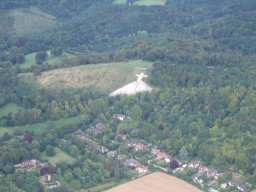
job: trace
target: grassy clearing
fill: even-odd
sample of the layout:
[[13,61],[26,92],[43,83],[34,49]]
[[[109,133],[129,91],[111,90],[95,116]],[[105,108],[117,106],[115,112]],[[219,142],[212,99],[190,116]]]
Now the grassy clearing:
[[0,137],[1,137],[5,134],[3,133],[7,133],[12,134],[13,132],[13,130],[12,129],[4,128],[0,128]]
[[[164,6],[166,4],[166,0],[138,0],[136,1],[135,1],[133,5],[142,6],[146,6],[157,5]],[[126,4],[127,2],[127,0],[117,0],[113,1],[113,4]]]
[[7,104],[1,108],[0,109],[0,117],[6,116],[7,115],[12,112],[18,111],[18,110],[23,108],[13,103],[9,103]]
[[114,4],[126,4],[127,2],[127,0],[114,0],[113,3]]
[[[88,65],[79,66],[67,68],[58,69],[51,71],[43,72],[41,76],[36,77],[38,82],[44,87],[57,89],[68,88],[84,88],[88,87],[93,86],[103,91],[110,92],[126,84],[136,80],[136,74],[140,72],[144,72],[149,75],[152,67],[152,63],[146,61],[138,60],[133,60],[133,61],[113,63],[107,63]],[[20,78],[24,79],[33,77],[33,74],[29,73],[30,74],[25,74]]]
[[166,2],[166,0],[138,0],[140,1],[136,1],[134,4],[134,5],[145,6],[157,5],[164,6]]
[[76,160],[69,155],[60,149],[55,147],[55,156],[51,157],[48,156],[44,153],[43,152],[43,157],[49,161],[52,165],[56,165],[56,164],[64,161],[64,162],[68,164],[71,164]]
[[[58,57],[51,57],[50,52],[51,51],[47,51],[48,57],[48,59],[44,62],[46,62],[50,65],[54,65],[62,61],[66,61],[64,60],[69,59],[76,57],[75,56],[74,54],[69,54],[71,53],[64,52],[62,56]],[[31,53],[25,56],[26,61],[25,62],[25,63],[20,65],[20,68],[23,69],[29,69],[34,65],[36,65],[36,61],[35,57],[36,53]]]
[[55,121],[50,121],[50,120],[45,122],[31,125],[20,126],[8,127],[0,127],[0,129],[9,129],[13,130],[14,129],[18,129],[24,131],[28,131],[36,133],[41,133],[46,131],[50,128],[60,129],[61,128],[66,125],[72,124],[74,123],[78,123],[84,121],[86,117],[84,117],[86,116],[82,114],[74,117],[64,118],[59,119]]

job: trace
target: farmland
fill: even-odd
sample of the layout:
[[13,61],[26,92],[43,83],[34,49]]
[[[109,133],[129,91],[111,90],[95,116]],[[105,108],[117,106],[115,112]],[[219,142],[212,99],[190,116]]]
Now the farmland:
[[166,174],[158,172],[155,173],[151,174],[141,178],[129,182],[116,187],[106,191],[109,192],[120,192],[118,191],[127,192],[131,192],[129,191],[138,192],[156,192],[154,191],[161,192],[200,192],[202,191],[184,181],[172,176],[170,176]]
[[[37,77],[37,81],[44,87],[53,88],[83,88],[87,87],[94,86],[100,90],[109,92],[114,90],[122,86],[127,83],[134,81],[136,79],[135,75],[140,72],[144,71],[149,71],[152,65],[152,63],[140,60],[134,60],[134,61],[114,63],[105,63],[94,65],[89,65],[58,69],[52,71],[44,72],[43,71],[42,75]],[[22,78],[31,78],[33,74],[27,74],[22,76]]]

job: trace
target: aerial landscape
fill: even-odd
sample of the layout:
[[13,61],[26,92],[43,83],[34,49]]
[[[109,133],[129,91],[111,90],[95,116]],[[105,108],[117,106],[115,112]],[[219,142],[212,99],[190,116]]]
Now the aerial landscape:
[[0,0],[0,192],[199,192],[256,192],[256,0]]

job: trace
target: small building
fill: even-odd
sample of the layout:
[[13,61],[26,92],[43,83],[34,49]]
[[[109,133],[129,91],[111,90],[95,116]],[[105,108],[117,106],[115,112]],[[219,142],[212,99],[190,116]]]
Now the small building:
[[113,158],[117,155],[117,151],[110,151],[107,153],[108,157]]
[[106,129],[106,127],[104,123],[100,123],[96,124],[96,125],[92,130],[92,131],[94,135],[97,135],[105,131]]
[[198,161],[193,161],[189,163],[188,166],[188,167],[192,169],[196,169],[200,166],[200,162]]
[[61,185],[59,181],[54,181],[56,182],[50,182],[45,185],[48,189],[50,189],[59,188]]
[[126,118],[126,116],[122,114],[115,114],[114,113],[113,118],[119,120],[120,121],[124,121]]
[[36,159],[32,159],[30,160],[26,160],[24,161],[19,164],[15,165],[16,169],[21,169],[36,168],[41,168],[45,166],[45,164],[40,162],[40,161]]
[[42,176],[39,177],[39,182],[43,184],[44,185],[49,182],[51,181],[51,175],[49,174]]
[[139,166],[135,168],[138,173],[142,174],[146,174],[148,171],[148,167],[147,167],[143,165],[139,165]]
[[171,163],[169,162],[173,161],[174,158],[172,156],[168,155],[165,157],[166,164],[167,163]]

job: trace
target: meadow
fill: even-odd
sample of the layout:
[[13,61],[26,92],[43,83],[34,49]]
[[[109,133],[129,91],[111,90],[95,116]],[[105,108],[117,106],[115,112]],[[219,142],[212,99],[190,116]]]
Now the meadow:
[[[69,54],[71,53],[64,52],[62,56],[56,57],[51,57],[50,52],[51,51],[47,51],[47,60],[44,62],[47,62],[49,65],[53,65],[58,63],[62,61],[65,61],[66,59],[70,59],[76,56],[73,54]],[[29,69],[33,66],[36,65],[36,61],[35,56],[36,56],[36,52],[28,54],[25,57],[25,63],[21,64],[20,67],[22,69]]]
[[25,8],[13,9],[2,11],[0,13],[0,35],[3,34],[1,35],[9,34],[11,30],[13,34],[20,35],[18,36],[26,35],[43,31],[52,27],[57,23],[55,18],[51,15],[41,11],[41,10],[35,7],[31,6],[32,7]]
[[89,87],[94,87],[103,91],[107,92],[111,92],[120,87],[135,80],[136,80],[136,73],[144,72],[149,75],[150,70],[152,66],[152,63],[146,61],[138,60],[133,60],[133,61],[110,63],[103,63],[99,64],[87,65],[65,68],[57,69],[51,71],[43,72],[40,76],[34,77],[32,73],[23,74],[20,78],[24,80],[33,81],[36,77],[36,81],[42,86],[48,88],[58,89],[69,88],[77,88],[79,89]]
[[61,118],[55,121],[49,120],[42,123],[40,123],[29,125],[22,126],[4,127],[0,127],[0,134],[2,131],[2,133],[6,132],[7,129],[9,131],[7,132],[12,132],[15,130],[27,131],[39,134],[44,132],[54,127],[54,129],[59,129],[66,125],[69,125],[74,123],[75,121],[76,123],[83,122],[87,118],[84,114],[80,114],[80,115],[72,117],[65,118]]

